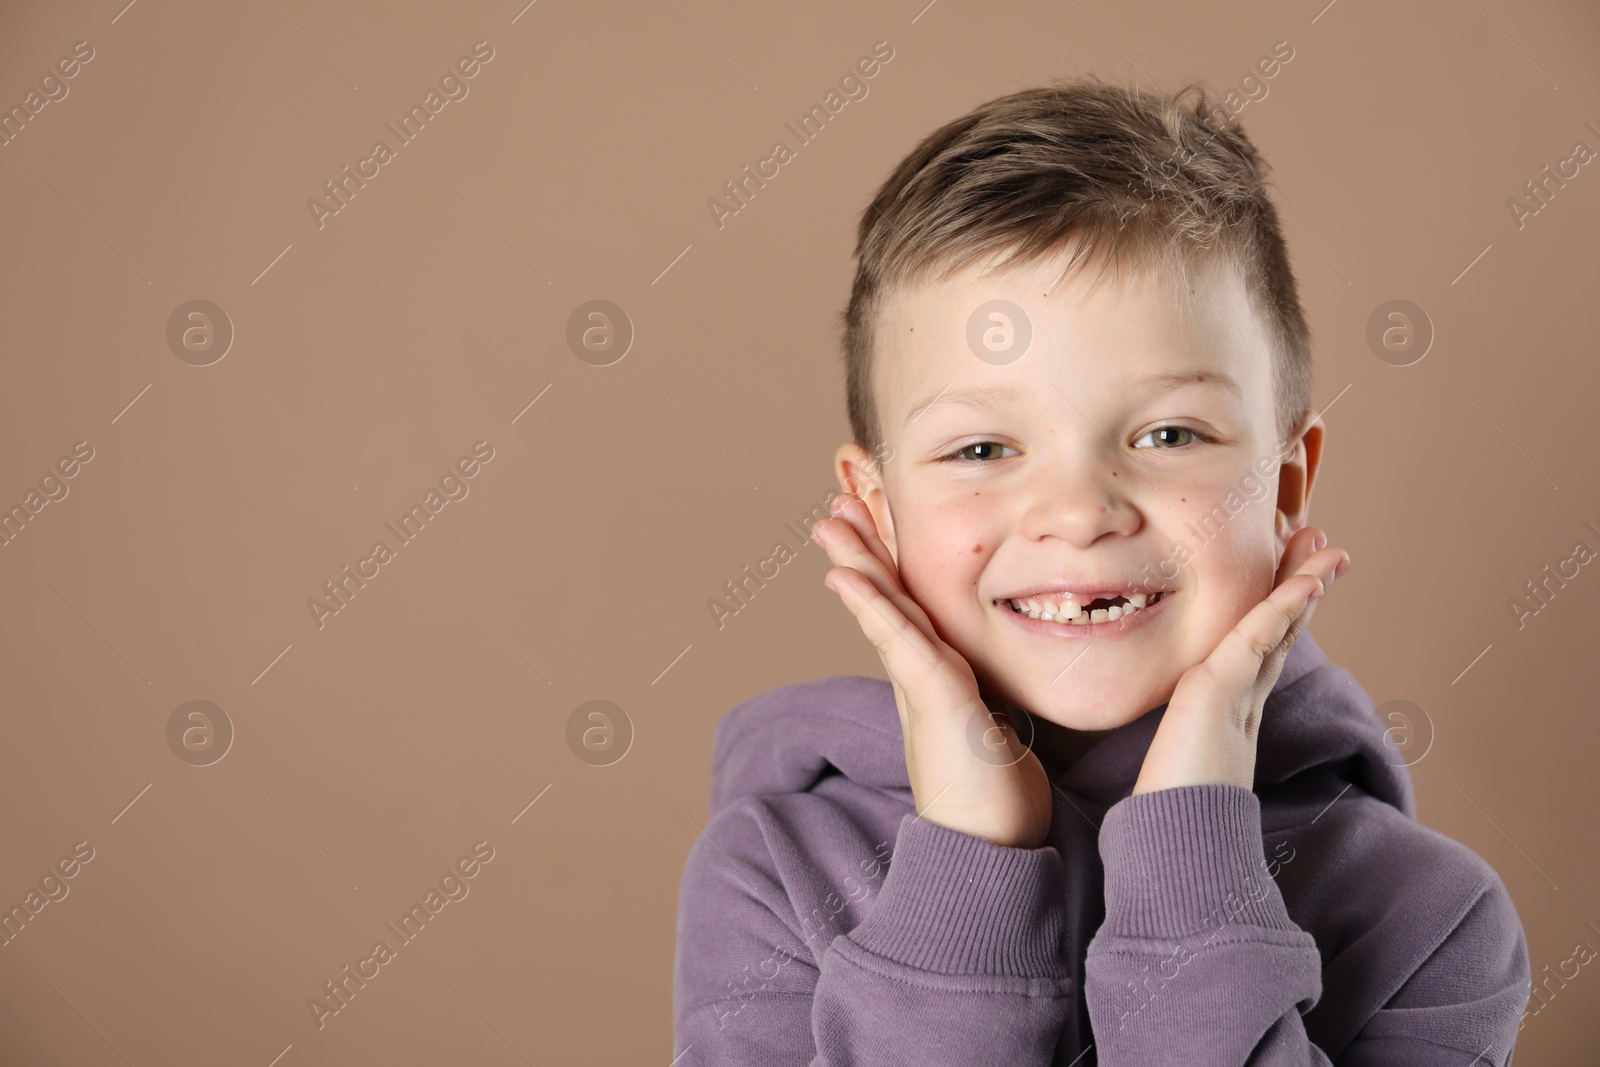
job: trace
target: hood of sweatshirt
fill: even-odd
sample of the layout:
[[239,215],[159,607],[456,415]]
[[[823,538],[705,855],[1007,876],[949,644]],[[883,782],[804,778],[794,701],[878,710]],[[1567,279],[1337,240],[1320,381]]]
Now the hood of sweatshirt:
[[[753,697],[728,711],[717,727],[713,753],[711,815],[748,796],[805,792],[826,775],[841,774],[858,785],[912,800],[898,710],[889,681],[859,676],[836,676],[781,686]],[[1367,693],[1323,654],[1308,630],[1297,639],[1265,704],[1258,734],[1254,791],[1261,798],[1264,830],[1273,823],[1293,821],[1332,802],[1353,786],[1415,818],[1414,796],[1404,758],[1391,743]],[[1146,753],[1168,705],[1163,704],[1112,732],[1065,770],[1052,769],[1054,784],[1104,809],[1130,795]]]

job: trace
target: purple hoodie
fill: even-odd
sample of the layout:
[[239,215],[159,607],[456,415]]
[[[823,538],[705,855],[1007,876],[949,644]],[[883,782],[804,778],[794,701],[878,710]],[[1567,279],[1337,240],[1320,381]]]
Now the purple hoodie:
[[1524,930],[1498,874],[1470,849],[1416,822],[1409,776],[1364,691],[1326,660],[1307,631],[1291,649],[1260,723],[1255,789],[1203,784],[1129,795],[1165,705],[1116,730],[1065,770],[1045,765],[1055,785],[1051,833],[1041,848],[1007,848],[916,816],[892,688],[887,681],[845,675],[783,686],[741,703],[720,721],[715,740],[710,822],[691,847],[680,885],[674,995],[675,1067],[866,1064],[1115,1067],[1286,1065],[1507,1067],[1531,986]]

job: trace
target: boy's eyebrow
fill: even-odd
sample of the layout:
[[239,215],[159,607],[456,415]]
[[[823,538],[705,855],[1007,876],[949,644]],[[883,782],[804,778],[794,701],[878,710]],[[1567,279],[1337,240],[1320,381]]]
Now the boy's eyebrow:
[[[952,390],[947,386],[934,395],[921,401],[911,409],[904,425],[908,425],[932,408],[948,406],[991,407],[1000,402],[1022,400],[1026,391],[1015,385],[1001,384],[992,386],[972,387]],[[1223,388],[1242,400],[1242,388],[1233,377],[1223,372],[1200,368],[1126,376],[1118,383],[1119,387],[1148,386],[1164,392],[1190,385],[1211,384]]]
[[1026,395],[1024,390],[1018,386],[1010,384],[974,387],[951,390],[948,385],[933,396],[922,400],[912,408],[905,422],[907,426],[922,414],[936,407],[953,406],[990,407],[999,402],[1020,400]]
[[1213,384],[1228,390],[1237,398],[1242,398],[1242,388],[1233,377],[1223,372],[1200,368],[1178,371],[1171,371],[1139,375],[1129,375],[1121,380],[1120,387],[1145,386],[1154,387],[1164,392],[1190,385],[1203,384]]

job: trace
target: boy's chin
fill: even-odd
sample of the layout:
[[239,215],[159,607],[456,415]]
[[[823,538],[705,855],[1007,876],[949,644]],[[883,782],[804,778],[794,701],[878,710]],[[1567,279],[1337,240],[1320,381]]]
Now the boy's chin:
[[1136,691],[1125,685],[1095,681],[1069,685],[1067,677],[1058,681],[1041,685],[1036,692],[1022,692],[1013,700],[1032,716],[1067,729],[1084,732],[1101,732],[1114,730],[1134,721],[1170,699],[1172,687],[1147,691]]

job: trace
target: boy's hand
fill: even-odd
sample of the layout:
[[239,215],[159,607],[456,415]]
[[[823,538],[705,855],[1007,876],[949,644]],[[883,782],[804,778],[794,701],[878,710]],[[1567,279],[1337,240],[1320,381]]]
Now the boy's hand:
[[1051,784],[1035,753],[1022,744],[1005,714],[991,714],[968,662],[939,637],[927,615],[903,588],[894,559],[877,534],[870,512],[856,495],[836,497],[830,506],[834,516],[814,525],[813,534],[835,565],[825,577],[877,650],[891,681],[900,717],[910,782],[919,814],[930,821],[1007,847],[1036,848],[1046,839],[1052,816]]
[[1132,794],[1195,784],[1235,784],[1251,790],[1254,779],[1257,735],[1265,700],[1278,679],[1288,650],[1310,622],[1316,600],[1350,564],[1347,551],[1326,547],[1326,535],[1309,526],[1297,532],[1287,545],[1272,593],[1231,630],[1207,659],[1188,670],[1179,680],[1143,762]]

